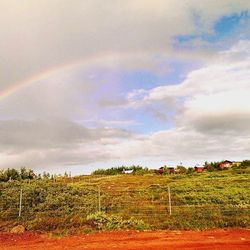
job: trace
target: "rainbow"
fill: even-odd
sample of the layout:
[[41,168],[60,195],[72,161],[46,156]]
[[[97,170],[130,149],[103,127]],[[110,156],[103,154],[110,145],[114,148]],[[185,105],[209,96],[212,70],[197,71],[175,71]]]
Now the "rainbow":
[[56,66],[50,69],[39,73],[35,75],[20,82],[18,82],[0,92],[0,100],[4,99],[13,94],[24,88],[36,83],[36,82],[47,79],[48,78],[59,71],[63,70],[68,69],[75,66],[76,65],[80,64],[80,62],[74,62],[72,63],[65,64],[57,66]]
[[[89,57],[84,60],[79,60],[64,64],[58,65],[54,67],[39,73],[28,78],[20,82],[18,82],[0,92],[0,101],[14,94],[20,90],[38,82],[39,81],[48,79],[52,75],[58,73],[56,72],[67,70],[74,67],[79,66],[84,67],[92,64],[104,62],[111,63],[117,62],[121,56],[121,54],[116,54],[108,52],[107,52],[100,54]],[[125,57],[126,56],[133,54],[134,53],[126,53]]]

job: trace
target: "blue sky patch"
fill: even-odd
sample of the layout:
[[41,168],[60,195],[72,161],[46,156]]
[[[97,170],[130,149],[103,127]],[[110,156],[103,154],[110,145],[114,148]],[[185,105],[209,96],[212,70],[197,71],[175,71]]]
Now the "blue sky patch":
[[[218,42],[227,38],[232,39],[239,36],[242,36],[242,32],[238,32],[238,31],[247,29],[247,27],[246,23],[250,21],[250,16],[248,11],[243,11],[243,12],[221,17],[221,18],[216,21],[213,27],[213,33],[207,33],[197,34],[183,35],[179,35],[174,38],[174,42],[173,47],[176,48],[189,48],[194,46],[192,42],[199,39],[202,41],[207,42],[211,44]],[[200,20],[198,19],[195,14],[194,19],[195,23],[197,26],[199,22],[196,20]]]

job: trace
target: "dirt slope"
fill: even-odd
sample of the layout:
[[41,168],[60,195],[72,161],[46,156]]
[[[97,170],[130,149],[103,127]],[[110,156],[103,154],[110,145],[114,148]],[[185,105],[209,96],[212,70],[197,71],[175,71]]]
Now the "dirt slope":
[[154,249],[185,249],[189,249],[201,250],[199,249],[227,250],[250,249],[250,230],[236,229],[230,229],[226,230],[220,229],[214,229],[201,232],[193,231],[153,231],[143,232],[129,231],[105,232],[90,234],[84,234],[76,236],[71,236],[60,238],[49,238],[45,235],[36,233],[11,234],[7,233],[0,234],[0,250],[20,250],[24,249],[35,250],[48,250],[65,249],[69,250],[98,249],[102,250],[119,249],[141,249],[145,250]]

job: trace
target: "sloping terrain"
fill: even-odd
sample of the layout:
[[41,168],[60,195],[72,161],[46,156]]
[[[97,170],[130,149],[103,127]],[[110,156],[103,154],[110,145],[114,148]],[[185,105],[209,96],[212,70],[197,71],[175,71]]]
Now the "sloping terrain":
[[170,250],[179,249],[185,250],[186,249],[201,249],[214,250],[218,249],[223,250],[245,250],[250,249],[250,231],[241,229],[230,229],[226,230],[220,229],[214,229],[200,232],[196,231],[150,231],[146,232],[128,231],[106,232],[65,237],[61,238],[49,238],[44,235],[32,233],[16,234],[0,234],[0,250],[14,250],[18,249],[41,250],[47,249],[54,250],[60,249],[75,250],[89,249],[104,250],[116,249],[125,250],[134,249],[132,250],[166,249]]

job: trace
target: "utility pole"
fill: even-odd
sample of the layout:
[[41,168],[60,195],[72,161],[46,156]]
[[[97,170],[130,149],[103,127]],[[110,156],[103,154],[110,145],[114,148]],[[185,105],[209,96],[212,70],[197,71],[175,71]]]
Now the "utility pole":
[[169,214],[172,215],[172,211],[171,202],[171,195],[170,186],[168,186],[168,193],[169,207]]
[[21,187],[20,193],[19,206],[19,217],[21,217],[22,205],[22,189]]

